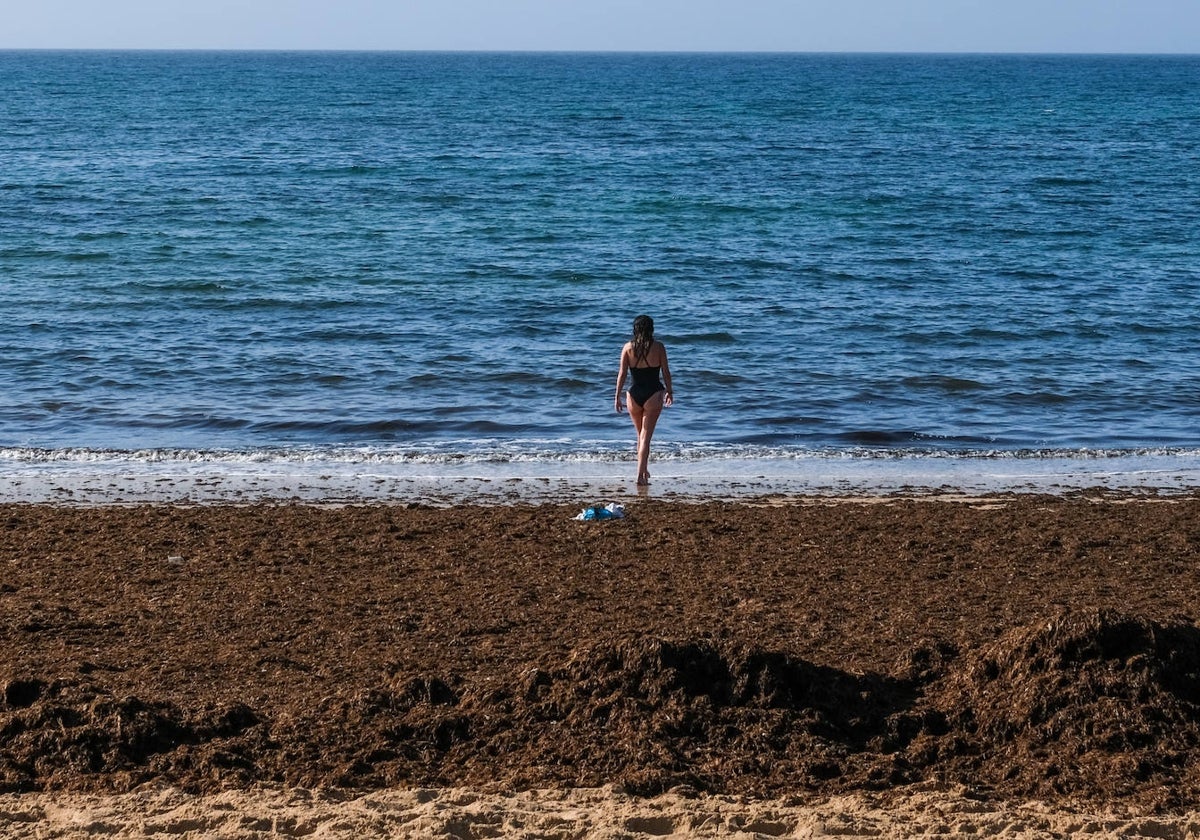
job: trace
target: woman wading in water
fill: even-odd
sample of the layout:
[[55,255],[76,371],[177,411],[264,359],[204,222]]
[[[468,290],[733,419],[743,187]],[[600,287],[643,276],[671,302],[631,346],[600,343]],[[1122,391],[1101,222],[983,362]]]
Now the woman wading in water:
[[[638,486],[649,485],[648,465],[651,439],[660,414],[664,407],[672,405],[671,377],[664,345],[653,338],[653,321],[648,315],[640,315],[634,319],[632,339],[622,347],[614,404],[615,410],[619,413],[627,407],[637,434]],[[628,372],[632,378],[626,405],[622,405],[621,392]]]

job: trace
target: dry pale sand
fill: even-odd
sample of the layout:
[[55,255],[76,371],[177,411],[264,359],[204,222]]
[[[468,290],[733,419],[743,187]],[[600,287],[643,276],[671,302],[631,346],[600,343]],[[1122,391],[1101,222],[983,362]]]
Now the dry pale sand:
[[263,789],[191,796],[169,788],[115,795],[33,794],[0,796],[0,838],[262,838],[285,837],[340,838],[514,838],[640,840],[644,838],[981,837],[1026,838],[1200,838],[1200,812],[1169,816],[1133,817],[1024,802],[999,803],[977,800],[960,792],[916,792],[902,797],[838,796],[813,804],[784,799],[756,800],[735,797],[668,794],[649,799],[631,797],[609,788],[494,795],[453,788],[378,791],[359,795],[340,790]]

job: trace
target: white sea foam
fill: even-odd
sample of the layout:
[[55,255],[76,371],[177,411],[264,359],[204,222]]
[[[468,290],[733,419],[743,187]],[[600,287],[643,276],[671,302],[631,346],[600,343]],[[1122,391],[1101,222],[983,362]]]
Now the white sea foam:
[[[417,446],[288,446],[238,449],[150,448],[145,449],[0,447],[0,465],[107,464],[113,463],[146,464],[172,463],[229,465],[250,464],[323,464],[351,468],[357,465],[388,464],[402,465],[608,463],[626,462],[633,456],[628,440],[595,442],[591,448],[581,448],[567,441],[472,439]],[[1175,460],[1187,463],[1200,457],[1200,447],[1145,447],[1129,449],[1084,448],[958,449],[929,449],[894,447],[845,447],[811,448],[698,442],[678,443],[666,442],[655,445],[655,461],[676,463],[718,461],[907,461],[1124,461],[1148,458]]]

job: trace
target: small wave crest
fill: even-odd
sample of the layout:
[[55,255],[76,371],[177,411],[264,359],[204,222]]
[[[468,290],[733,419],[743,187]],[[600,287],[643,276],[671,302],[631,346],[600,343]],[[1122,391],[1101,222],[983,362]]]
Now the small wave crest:
[[1040,176],[1032,179],[1032,183],[1037,186],[1056,187],[1084,187],[1097,186],[1101,185],[1101,181],[1094,178],[1065,176]]
[[690,345],[701,344],[736,344],[736,339],[730,332],[719,331],[713,332],[673,335],[667,337],[668,342],[672,344]]
[[941,375],[931,375],[929,376],[915,376],[904,378],[901,384],[913,389],[931,390],[947,392],[960,392],[981,390],[987,387],[983,383],[970,379]]
[[[27,465],[140,463],[223,464],[322,464],[350,466],[379,464],[444,463],[612,462],[629,460],[632,456],[626,441],[602,441],[586,449],[575,448],[569,440],[526,441],[519,445],[498,440],[464,440],[428,447],[380,447],[304,446],[242,449],[158,448],[143,449],[0,447],[0,460]],[[943,460],[997,461],[1040,461],[1053,460],[1096,461],[1129,458],[1200,458],[1200,448],[1170,447],[1107,449],[1021,448],[1017,449],[901,447],[888,444],[914,441],[917,436],[909,434],[859,432],[848,436],[847,446],[814,448],[747,444],[688,443],[666,444],[655,450],[655,460],[685,462],[740,460],[750,461]]]

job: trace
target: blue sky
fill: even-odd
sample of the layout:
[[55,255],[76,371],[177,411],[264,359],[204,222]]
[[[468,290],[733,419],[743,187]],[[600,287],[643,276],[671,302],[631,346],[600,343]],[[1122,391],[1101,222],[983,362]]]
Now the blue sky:
[[0,48],[47,48],[497,50],[903,51],[1000,52],[1200,52],[1200,0],[27,0],[8,3],[0,27]]

